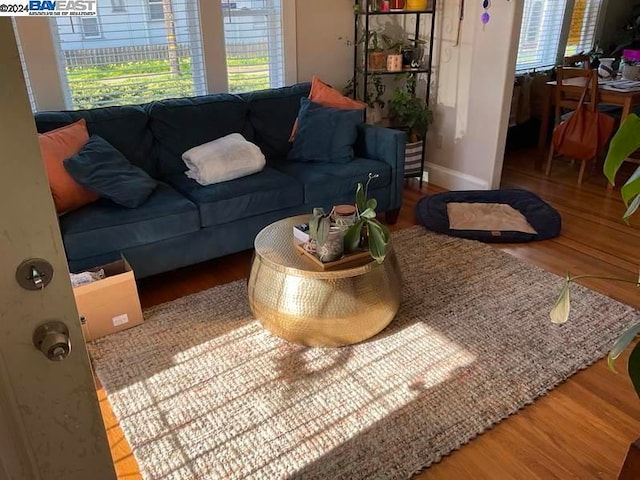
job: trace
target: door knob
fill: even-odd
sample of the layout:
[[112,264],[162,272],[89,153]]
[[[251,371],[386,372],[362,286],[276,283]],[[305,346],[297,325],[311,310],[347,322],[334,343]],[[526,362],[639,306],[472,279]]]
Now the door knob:
[[49,321],[36,328],[33,335],[33,342],[36,348],[40,350],[50,361],[60,361],[68,357],[71,351],[71,345],[68,328],[65,324],[59,321]]

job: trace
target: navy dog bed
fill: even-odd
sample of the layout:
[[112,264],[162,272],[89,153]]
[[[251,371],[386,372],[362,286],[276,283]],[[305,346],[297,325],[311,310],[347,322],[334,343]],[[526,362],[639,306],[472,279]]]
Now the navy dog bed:
[[[425,197],[416,204],[416,217],[419,223],[430,230],[448,235],[477,240],[484,242],[505,243],[525,242],[549,239],[559,235],[561,228],[561,217],[557,211],[533,193],[518,189],[502,189],[504,190],[472,191],[452,191]],[[476,203],[508,205],[522,214],[532,228],[537,233],[528,233],[524,231],[471,229],[467,230],[450,228],[448,204],[453,203]]]

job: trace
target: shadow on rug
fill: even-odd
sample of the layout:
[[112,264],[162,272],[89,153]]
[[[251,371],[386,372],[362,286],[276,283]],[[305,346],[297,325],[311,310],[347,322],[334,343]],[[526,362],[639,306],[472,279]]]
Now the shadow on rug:
[[381,334],[362,344],[335,349],[313,349],[291,344],[268,333],[252,317],[246,301],[246,281],[227,284],[146,310],[144,325],[96,341],[89,345],[95,368],[145,479],[273,478],[366,479],[407,478],[456,449],[606,354],[616,337],[634,321],[635,310],[576,284],[572,294],[572,320],[563,325],[550,324],[548,314],[563,279],[483,244],[434,234],[415,227],[394,234],[395,247],[404,276],[403,302],[397,317]]

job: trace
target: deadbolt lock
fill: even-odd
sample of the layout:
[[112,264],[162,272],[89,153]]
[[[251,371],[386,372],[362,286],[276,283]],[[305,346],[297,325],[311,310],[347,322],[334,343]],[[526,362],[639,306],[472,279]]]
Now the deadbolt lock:
[[54,271],[52,265],[46,260],[37,258],[34,258],[23,261],[18,267],[16,271],[16,280],[20,286],[28,290],[40,290],[44,288],[50,283],[53,278]]
[[49,321],[36,328],[33,335],[33,340],[34,346],[38,349],[51,361],[60,361],[68,357],[71,351],[71,345],[68,328],[65,324],[59,321]]

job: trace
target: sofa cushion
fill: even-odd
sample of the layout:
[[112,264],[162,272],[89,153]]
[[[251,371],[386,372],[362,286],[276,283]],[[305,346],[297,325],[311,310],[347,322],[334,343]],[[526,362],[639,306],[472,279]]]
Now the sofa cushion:
[[219,225],[241,219],[303,204],[303,197],[302,184],[290,177],[272,168],[267,167],[262,171],[255,174],[221,183],[201,187],[195,180],[188,178],[183,174],[178,174],[168,178],[169,183],[180,192],[199,206],[202,227]]
[[77,182],[64,168],[64,160],[78,153],[88,141],[89,137],[84,118],[76,122],[50,131],[44,134],[39,134],[38,138],[41,154],[46,170],[50,188],[57,213],[62,214],[76,209],[98,199],[98,195]]
[[61,217],[60,224],[68,259],[75,260],[106,253],[121,251],[128,248],[151,243],[196,231],[200,229],[198,210],[195,205],[168,185],[160,183],[146,202],[137,208],[131,209],[119,206],[106,199],[102,199]]
[[304,184],[304,203],[313,207],[318,206],[330,206],[342,203],[353,203],[355,199],[355,189],[358,182],[366,183],[369,172],[380,175],[370,183],[370,189],[375,189],[389,185],[391,180],[391,168],[389,164],[380,161],[356,157],[353,161],[345,164],[318,162],[300,163],[288,161],[273,162],[273,167],[295,178]]
[[160,171],[163,177],[186,171],[186,167],[181,158],[182,154],[192,148],[233,133],[240,133],[249,141],[253,141],[253,132],[248,120],[248,103],[237,95],[229,94],[217,94],[198,97],[165,100],[151,103],[148,107],[150,119],[150,126],[154,139],[154,152],[157,157]]
[[123,154],[133,164],[140,167],[152,176],[157,176],[157,170],[152,155],[152,136],[148,127],[149,117],[142,106],[123,106],[119,107],[109,107],[86,110],[51,112],[39,112],[34,115],[38,132],[43,133],[85,118],[89,135],[96,134],[102,137]]
[[354,157],[353,146],[357,138],[357,126],[363,122],[363,110],[340,109],[325,107],[306,98],[302,98],[298,118],[298,131],[287,158],[293,161],[311,162],[347,163],[352,161]]
[[92,135],[89,140],[77,154],[64,160],[64,167],[74,180],[86,188],[122,206],[129,208],[136,208],[146,201],[149,196],[157,186],[157,182],[148,175],[145,171],[129,162],[122,154],[103,138],[97,135]]
[[246,93],[239,95],[249,103],[249,120],[254,130],[255,137],[254,141],[261,149],[267,159],[285,158],[290,148],[289,137],[300,107],[300,99],[308,96],[310,91],[310,83],[303,83],[292,86]]

